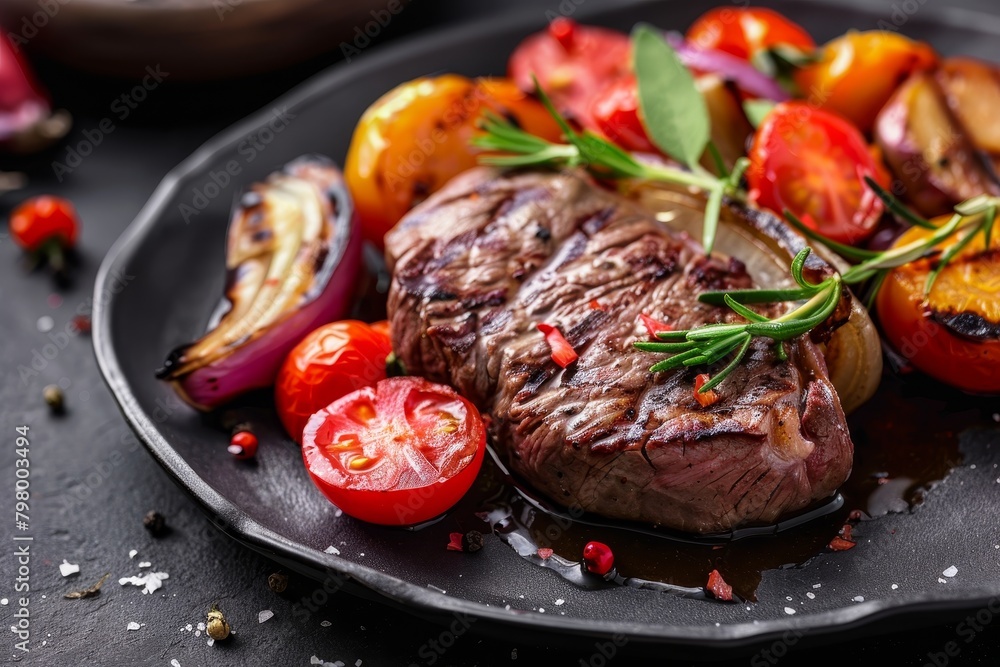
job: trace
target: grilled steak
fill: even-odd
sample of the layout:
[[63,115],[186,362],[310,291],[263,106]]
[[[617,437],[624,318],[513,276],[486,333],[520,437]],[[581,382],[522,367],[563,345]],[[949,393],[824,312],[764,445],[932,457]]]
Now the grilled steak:
[[[486,168],[467,171],[410,213],[387,238],[387,257],[394,273],[388,302],[394,347],[410,372],[453,385],[492,417],[492,441],[518,475],[559,503],[611,517],[635,520],[698,533],[719,532],[750,524],[765,524],[831,496],[851,472],[853,447],[840,403],[818,349],[806,337],[788,345],[788,361],[780,361],[765,340],[755,340],[744,364],[716,388],[721,400],[702,408],[694,396],[695,368],[653,375],[648,368],[662,357],[633,350],[632,342],[649,337],[639,318],[644,313],[679,330],[710,322],[740,320],[730,310],[697,302],[700,291],[753,286],[741,262],[706,257],[701,247],[685,235],[674,234],[638,205],[601,189],[580,173],[524,173],[508,176]],[[558,327],[580,358],[564,370],[553,361],[550,347],[536,325],[543,322]]]

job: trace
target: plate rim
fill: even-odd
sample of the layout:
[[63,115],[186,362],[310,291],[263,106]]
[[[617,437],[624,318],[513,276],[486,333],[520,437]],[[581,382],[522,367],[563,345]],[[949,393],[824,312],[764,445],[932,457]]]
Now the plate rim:
[[[380,47],[350,63],[340,62],[324,69],[271,102],[213,136],[165,175],[145,204],[104,256],[95,279],[92,342],[99,370],[125,420],[154,459],[226,535],[272,559],[277,557],[308,564],[310,571],[334,572],[356,582],[385,602],[419,615],[465,614],[517,629],[580,636],[621,636],[643,644],[697,645],[725,651],[781,638],[788,630],[824,638],[900,616],[934,613],[956,613],[982,607],[998,597],[986,591],[970,598],[968,589],[937,593],[929,592],[866,602],[823,612],[779,619],[712,626],[663,625],[549,615],[500,608],[444,594],[391,576],[369,567],[297,543],[258,523],[199,476],[173,447],[138,403],[117,360],[111,326],[114,299],[104,297],[115,271],[131,259],[147,231],[156,224],[163,209],[188,179],[196,177],[212,160],[271,119],[272,108],[301,108],[371,72],[379,70],[408,54],[412,58],[444,41],[471,40],[501,30],[523,28],[525,33],[542,25],[545,15],[536,8],[468,21],[421,33]],[[919,20],[948,28],[963,28],[1000,35],[1000,16],[969,9],[936,6]],[[648,5],[679,4],[678,0],[618,0],[614,5],[596,8],[580,7],[580,16],[586,20]],[[872,13],[865,0],[786,0],[767,4],[798,5],[836,9],[850,8]]]

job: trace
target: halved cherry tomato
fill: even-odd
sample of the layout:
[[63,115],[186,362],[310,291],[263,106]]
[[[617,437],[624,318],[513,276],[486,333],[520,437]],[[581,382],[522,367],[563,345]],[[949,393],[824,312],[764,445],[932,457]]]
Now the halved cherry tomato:
[[747,172],[751,200],[780,214],[787,208],[809,227],[838,242],[856,244],[868,238],[873,232],[883,212],[883,204],[864,183],[865,175],[877,180],[885,177],[885,171],[879,169],[871,152],[858,130],[845,120],[831,113],[817,109],[806,103],[793,101],[779,104],[766,116],[755,137],[750,155],[751,164]]
[[878,114],[897,88],[912,72],[934,67],[938,60],[936,52],[928,45],[885,30],[874,30],[865,32],[850,32],[831,41],[822,48],[819,60],[798,70],[793,77],[802,94],[815,106],[838,113],[852,122],[864,133],[870,132]]
[[10,229],[13,240],[24,249],[30,252],[36,252],[49,242],[67,250],[75,245],[79,229],[79,221],[74,206],[66,199],[45,195],[27,200],[17,207],[10,216]]
[[354,132],[345,165],[345,178],[360,216],[364,237],[381,248],[385,235],[405,213],[458,174],[476,165],[478,150],[470,145],[482,113],[487,109],[512,119],[527,132],[555,141],[562,135],[559,127],[541,104],[505,79],[474,79],[449,74],[431,78],[419,78],[401,85],[384,95],[365,111]]
[[450,388],[415,377],[398,377],[384,380],[345,396],[313,415],[304,430],[303,457],[311,478],[324,495],[347,514],[361,520],[384,525],[410,525],[431,519],[450,509],[471,487],[481,467],[485,451],[486,431],[479,413],[473,405]]
[[533,77],[550,97],[558,110],[587,128],[595,129],[590,113],[594,100],[614,81],[630,72],[631,45],[628,35],[610,29],[580,25],[568,18],[561,17],[552,21],[547,30],[528,36],[515,50],[508,61],[508,74],[524,92],[533,92],[535,88]]
[[815,43],[810,35],[801,27],[775,11],[758,7],[742,8],[720,7],[707,12],[694,22],[687,32],[686,39],[698,47],[723,51],[749,61],[757,53],[779,46],[789,46],[810,54],[815,48]]
[[[942,270],[928,296],[923,296],[927,277],[934,265],[934,259],[922,259],[894,270],[888,275],[879,292],[876,303],[880,323],[888,341],[918,369],[939,380],[963,390],[982,393],[1000,393],[1000,236],[994,232],[990,248],[986,250],[983,236],[979,235]],[[932,231],[913,226],[895,242],[897,247],[928,236]],[[964,231],[949,239],[948,244],[958,241]],[[942,224],[949,217],[943,217],[935,221]]]
[[386,376],[386,359],[392,350],[388,331],[379,324],[369,325],[359,321],[347,320],[324,325],[311,332],[290,352],[278,374],[275,384],[275,399],[278,415],[287,432],[297,442],[301,443],[303,428],[313,414],[337,399],[360,388],[371,386]]

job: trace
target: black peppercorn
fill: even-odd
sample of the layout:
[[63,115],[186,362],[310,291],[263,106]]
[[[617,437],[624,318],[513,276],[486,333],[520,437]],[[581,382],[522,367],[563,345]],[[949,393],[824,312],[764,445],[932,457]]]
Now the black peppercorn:
[[145,516],[143,520],[144,527],[154,536],[158,536],[162,535],[166,527],[165,520],[161,513],[154,511],[149,511]]
[[269,589],[276,593],[282,593],[287,589],[288,581],[288,576],[277,571],[269,576],[267,581]]
[[462,542],[463,551],[471,553],[476,552],[483,548],[484,544],[483,534],[476,530],[472,530],[463,535]]

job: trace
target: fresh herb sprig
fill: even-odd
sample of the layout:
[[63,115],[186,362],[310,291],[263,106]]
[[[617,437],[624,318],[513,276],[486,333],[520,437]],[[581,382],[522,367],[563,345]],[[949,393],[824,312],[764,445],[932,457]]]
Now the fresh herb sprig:
[[699,165],[699,159],[707,150],[710,156],[717,155],[709,139],[709,123],[706,105],[691,76],[676,54],[659,33],[647,26],[639,25],[632,34],[633,52],[643,124],[652,142],[666,154],[674,158],[687,168],[641,162],[613,143],[589,131],[577,132],[555,108],[548,96],[535,81],[537,95],[562,130],[564,143],[551,142],[526,132],[498,114],[486,111],[480,125],[483,133],[472,140],[474,145],[492,153],[481,155],[480,162],[503,167],[545,166],[550,167],[583,167],[600,178],[627,178],[692,187],[707,195],[702,243],[707,255],[714,246],[723,201],[726,197],[745,202],[746,194],[741,187],[741,179],[750,162],[745,158],[738,159],[730,171],[717,159],[718,177]]
[[[728,364],[700,388],[701,393],[708,392],[724,380],[741,362],[754,338],[768,338],[776,343],[775,350],[780,359],[787,358],[783,343],[806,333],[825,321],[832,315],[840,301],[842,285],[842,277],[835,273],[819,283],[810,283],[803,275],[803,270],[811,249],[807,247],[800,251],[792,261],[790,272],[798,288],[783,290],[744,290],[733,292],[706,292],[702,296],[712,295],[712,299],[699,299],[711,303],[718,297],[723,304],[745,319],[747,323],[720,323],[704,325],[691,330],[662,332],[657,334],[658,342],[635,342],[635,348],[647,352],[671,354],[671,356],[651,367],[651,372],[660,372],[688,366],[709,365],[736,353]],[[804,299],[804,303],[780,317],[770,319],[746,307],[746,303],[771,303]]]
[[[658,341],[634,343],[637,350],[672,355],[650,367],[654,373],[688,366],[708,365],[734,355],[727,365],[700,388],[701,393],[711,390],[726,378],[741,362],[754,338],[770,338],[780,359],[786,357],[783,342],[807,333],[827,320],[839,304],[843,285],[859,285],[870,281],[872,297],[877,291],[890,270],[923,258],[937,255],[936,263],[925,284],[925,295],[929,294],[940,271],[979,234],[983,234],[986,247],[990,244],[1000,198],[980,196],[959,204],[948,221],[938,226],[907,209],[873,180],[869,185],[891,210],[914,224],[935,230],[928,236],[882,252],[855,248],[831,241],[809,228],[790,212],[785,211],[785,217],[808,238],[821,242],[842,255],[859,262],[841,274],[834,274],[817,284],[811,283],[803,277],[803,270],[811,249],[806,247],[793,258],[790,271],[797,287],[784,289],[758,289],[704,292],[697,298],[704,303],[727,307],[745,319],[746,323],[724,323],[708,324],[689,330],[657,333]],[[800,306],[775,319],[769,319],[746,307],[751,304],[772,304],[803,300]],[[958,240],[943,248],[939,247],[956,234],[961,234]]]

